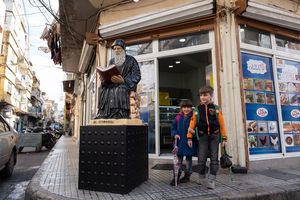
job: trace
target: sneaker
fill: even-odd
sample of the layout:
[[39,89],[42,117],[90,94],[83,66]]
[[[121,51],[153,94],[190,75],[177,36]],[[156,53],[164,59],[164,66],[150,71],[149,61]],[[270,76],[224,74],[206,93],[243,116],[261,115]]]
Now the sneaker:
[[209,189],[215,189],[215,184],[216,176],[212,174],[210,174],[209,173],[207,182],[206,187]]
[[207,188],[210,189],[215,189],[215,180],[208,179],[206,185]]
[[182,183],[186,183],[190,181],[190,175],[186,174],[185,174],[183,178],[181,178],[179,182]]

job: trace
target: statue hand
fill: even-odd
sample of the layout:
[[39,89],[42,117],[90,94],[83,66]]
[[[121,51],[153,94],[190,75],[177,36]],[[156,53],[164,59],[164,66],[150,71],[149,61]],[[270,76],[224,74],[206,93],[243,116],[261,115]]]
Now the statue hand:
[[116,76],[112,76],[111,79],[112,82],[115,83],[121,84],[124,83],[124,80],[122,76],[120,75]]

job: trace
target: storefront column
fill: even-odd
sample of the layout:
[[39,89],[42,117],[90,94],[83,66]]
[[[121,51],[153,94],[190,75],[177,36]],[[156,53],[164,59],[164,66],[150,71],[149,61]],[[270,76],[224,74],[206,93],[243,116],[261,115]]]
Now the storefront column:
[[227,5],[219,9],[222,11],[217,20],[217,24],[219,45],[220,53],[219,52],[220,69],[219,73],[220,77],[221,107],[224,115],[228,136],[227,150],[233,157],[233,163],[241,166],[245,166],[248,159],[248,152],[246,152],[247,146],[244,128],[241,97],[240,84],[240,78],[238,57],[239,51],[237,44],[237,37],[235,17],[234,13],[232,13],[231,5]]
[[106,66],[107,58],[107,51],[108,51],[106,47],[106,41],[105,41],[102,43],[97,45],[97,65],[104,66]]
[[83,86],[81,85],[85,83],[81,80],[77,80],[79,81],[77,91],[74,92],[77,93],[75,109],[74,114],[75,122],[74,129],[75,127],[74,134],[75,139],[79,141],[80,137],[80,127],[82,124],[82,123],[83,103],[84,98],[83,97],[81,94],[81,89]]

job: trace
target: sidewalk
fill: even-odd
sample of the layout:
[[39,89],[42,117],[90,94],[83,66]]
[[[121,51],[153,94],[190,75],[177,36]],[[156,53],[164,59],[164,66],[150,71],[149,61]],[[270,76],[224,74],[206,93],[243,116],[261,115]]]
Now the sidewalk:
[[[171,171],[165,170],[155,170],[151,168],[156,164],[171,163],[171,160],[168,161],[159,159],[150,159],[149,174],[149,180],[133,190],[129,194],[124,195],[83,190],[78,190],[78,157],[79,145],[68,137],[62,137],[48,156],[27,187],[25,199],[57,200],[66,199],[77,199],[108,200],[116,199],[121,200],[127,200],[131,199],[138,200],[147,200],[153,199],[157,200],[170,199],[188,199],[192,200],[201,199],[207,200],[230,199],[260,199],[264,200],[269,199],[284,199],[295,200],[300,199],[300,167],[299,162],[300,158],[295,159],[295,165],[289,168],[273,169],[266,169],[265,166],[260,169],[250,170],[248,174],[229,174],[228,170],[221,170],[217,177],[216,190],[209,190],[202,186],[196,185],[197,175],[193,173],[191,183],[182,184],[177,187],[168,186],[171,179]],[[289,160],[280,159],[281,163]]]

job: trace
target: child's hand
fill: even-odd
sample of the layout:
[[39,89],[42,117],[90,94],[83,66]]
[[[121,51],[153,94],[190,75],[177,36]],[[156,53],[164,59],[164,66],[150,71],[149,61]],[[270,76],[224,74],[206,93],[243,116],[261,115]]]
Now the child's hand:
[[188,139],[188,145],[191,149],[193,145],[192,144],[192,140],[190,139]]
[[178,139],[180,140],[180,135],[176,134],[175,136],[175,140]]
[[194,129],[190,128],[188,128],[188,132],[192,133],[193,135],[195,133]]

